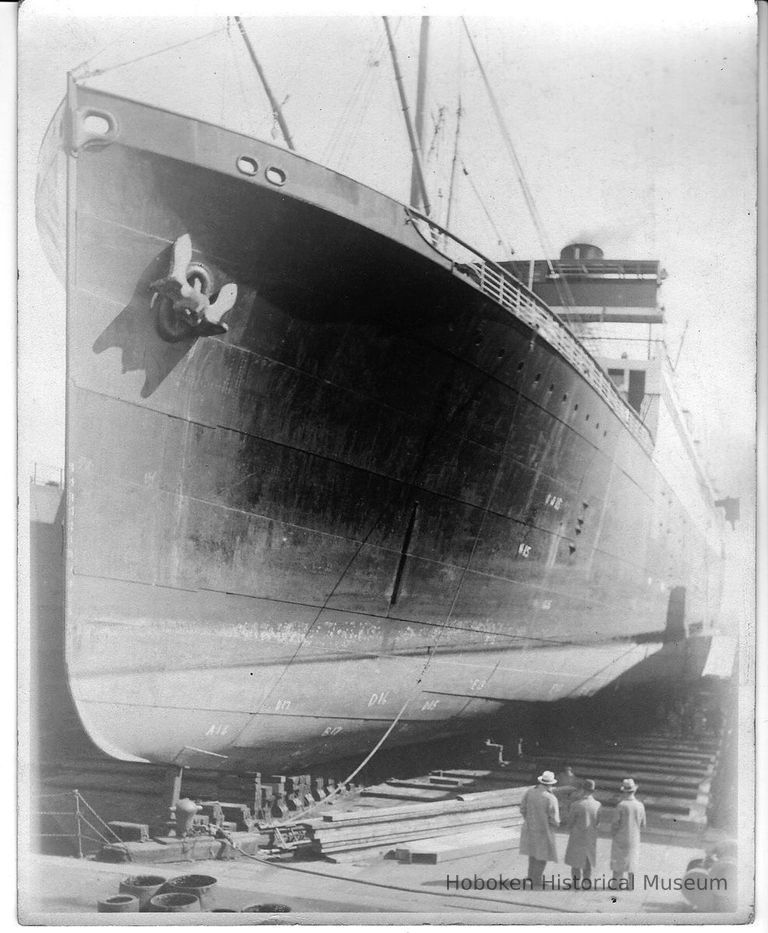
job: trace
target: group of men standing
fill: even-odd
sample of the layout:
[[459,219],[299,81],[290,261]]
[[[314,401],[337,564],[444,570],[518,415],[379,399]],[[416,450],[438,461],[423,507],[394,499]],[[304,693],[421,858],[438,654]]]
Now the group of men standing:
[[[559,800],[552,789],[559,783],[552,771],[545,771],[537,778],[538,784],[527,791],[520,805],[520,810],[524,820],[520,843],[520,853],[529,856],[528,876],[534,888],[541,887],[545,866],[548,861],[558,861],[555,831],[561,825]],[[574,786],[567,799],[563,798],[566,806],[562,825],[570,831],[564,862],[570,866],[575,888],[588,888],[597,859],[597,841],[599,816],[601,805],[594,797],[595,783],[591,779]],[[610,865],[613,879],[618,880],[628,876],[629,887],[633,887],[633,879],[637,866],[640,843],[640,831],[645,825],[645,807],[635,796],[637,786],[632,778],[625,778],[620,787],[621,799],[615,809],[611,824],[612,843]]]

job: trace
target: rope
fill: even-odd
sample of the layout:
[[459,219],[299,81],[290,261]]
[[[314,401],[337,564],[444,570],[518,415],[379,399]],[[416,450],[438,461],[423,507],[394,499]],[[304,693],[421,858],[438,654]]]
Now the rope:
[[[414,888],[378,882],[352,877],[343,877],[344,882],[380,888],[412,894],[423,894],[453,898],[486,901],[508,905],[531,907],[531,902],[519,902],[507,899],[487,897],[475,897],[469,894],[451,894],[438,890],[430,890],[424,887]],[[251,860],[280,869],[318,876],[329,880],[333,880],[327,873],[299,866],[271,860],[247,853],[234,843],[229,842],[233,849]],[[585,909],[556,907],[547,905],[545,909],[560,913],[586,913],[591,911]],[[481,911],[485,908],[476,908]]]
[[79,800],[108,832],[112,834],[116,842],[121,843],[122,841],[115,831],[98,815],[94,809],[85,799],[79,791],[74,791]]
[[276,828],[280,828],[302,822],[306,819],[307,815],[326,804],[338,794],[345,786],[351,782],[374,756],[389,736],[410,703],[410,697],[403,705],[383,735],[366,757],[345,780],[340,783],[334,791],[325,798],[307,809],[299,816],[287,821],[272,825]]

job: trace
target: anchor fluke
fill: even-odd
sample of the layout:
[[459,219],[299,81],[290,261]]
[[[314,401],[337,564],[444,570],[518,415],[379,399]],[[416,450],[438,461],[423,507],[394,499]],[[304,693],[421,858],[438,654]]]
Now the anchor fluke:
[[204,266],[192,261],[192,244],[189,234],[183,234],[174,242],[170,270],[167,276],[154,282],[150,286],[154,293],[150,307],[157,307],[157,329],[163,339],[172,342],[198,337],[211,336],[228,332],[228,325],[222,321],[223,316],[233,307],[237,299],[238,289],[236,283],[228,283],[221,288],[215,301],[211,302],[209,293],[212,287],[211,276]]

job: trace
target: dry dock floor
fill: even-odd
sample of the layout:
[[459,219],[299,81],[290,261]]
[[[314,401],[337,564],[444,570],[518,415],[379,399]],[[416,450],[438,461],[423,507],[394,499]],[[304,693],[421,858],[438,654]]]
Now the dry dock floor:
[[[736,914],[703,914],[693,910],[681,891],[650,887],[645,878],[674,879],[683,877],[688,861],[702,853],[701,842],[656,836],[644,841],[634,891],[510,890],[462,890],[447,886],[446,879],[472,879],[524,878],[528,859],[519,853],[516,841],[508,850],[466,857],[435,865],[405,864],[383,857],[383,852],[348,857],[343,863],[292,860],[278,864],[239,856],[235,861],[205,861],[168,863],[160,865],[113,864],[55,856],[32,855],[21,872],[20,917],[25,923],[90,924],[117,923],[157,925],[175,924],[334,923],[470,923],[541,922],[544,914],[550,923],[582,923],[590,920],[616,922],[653,914],[653,921],[664,922],[665,913],[674,923],[733,922]],[[260,914],[96,914],[96,900],[117,893],[119,880],[128,874],[160,874],[170,877],[191,872],[214,875],[218,880],[213,906],[238,909],[254,903],[280,903],[290,906],[292,913],[276,915]],[[610,839],[599,838],[596,878],[609,877]],[[547,865],[546,877],[570,878],[569,868],[562,863]],[[561,857],[565,850],[566,837],[561,833],[557,844]]]

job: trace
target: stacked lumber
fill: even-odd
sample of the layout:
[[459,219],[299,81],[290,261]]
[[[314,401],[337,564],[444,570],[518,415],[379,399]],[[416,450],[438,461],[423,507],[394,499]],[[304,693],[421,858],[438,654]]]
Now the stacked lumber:
[[514,771],[464,769],[450,770],[433,770],[425,777],[402,779],[390,779],[383,783],[368,787],[362,791],[361,796],[382,799],[423,801],[448,799],[456,791],[503,789],[513,786],[530,785],[536,781],[528,779],[536,764],[523,766],[522,776]]
[[412,800],[435,801],[444,800],[452,795],[452,789],[442,789],[423,783],[418,785],[414,782],[388,782],[366,788],[361,793],[361,797],[373,797],[397,800]]
[[399,862],[408,863],[435,864],[457,859],[510,849],[517,845],[519,838],[519,831],[503,827],[478,828],[469,832],[413,842],[396,848],[395,855]]
[[632,776],[639,785],[638,797],[645,806],[649,823],[655,826],[673,826],[677,829],[687,828],[696,829],[704,825],[717,752],[717,741],[713,739],[686,740],[664,736],[647,735],[626,739],[612,748],[579,748],[566,755],[560,750],[541,753],[539,766],[546,767],[551,760],[566,759],[580,778],[592,778],[596,783],[596,797],[605,806],[601,817],[606,821],[620,796],[618,790],[623,777]]
[[525,788],[514,788],[505,790],[461,795],[458,799],[383,808],[376,811],[354,811],[327,814],[321,819],[306,824],[315,852],[324,856],[367,849],[392,848],[407,842],[484,829],[504,829],[511,845],[517,837],[516,830],[523,821],[518,809]]

